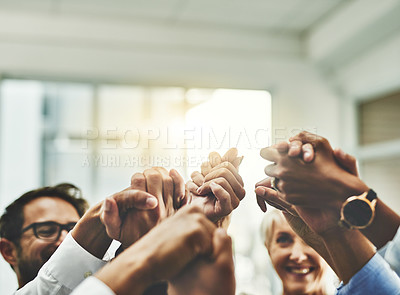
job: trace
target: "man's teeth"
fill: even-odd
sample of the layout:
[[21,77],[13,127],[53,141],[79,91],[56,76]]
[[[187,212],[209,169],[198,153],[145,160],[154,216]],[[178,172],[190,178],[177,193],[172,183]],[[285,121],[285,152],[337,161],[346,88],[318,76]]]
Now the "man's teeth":
[[311,270],[311,268],[289,268],[289,271],[296,274],[308,274]]

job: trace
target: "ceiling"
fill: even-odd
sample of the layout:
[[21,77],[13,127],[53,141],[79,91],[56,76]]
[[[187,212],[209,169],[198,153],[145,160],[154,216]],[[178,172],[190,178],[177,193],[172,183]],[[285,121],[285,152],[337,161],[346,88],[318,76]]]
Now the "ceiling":
[[106,18],[131,19],[138,21],[165,22],[169,24],[182,25],[189,24],[194,25],[218,27],[233,28],[241,30],[261,30],[301,34],[308,30],[322,19],[328,17],[343,5],[347,5],[352,0],[200,0],[90,0],[0,0],[0,10],[7,10],[48,12],[52,14],[84,14]]

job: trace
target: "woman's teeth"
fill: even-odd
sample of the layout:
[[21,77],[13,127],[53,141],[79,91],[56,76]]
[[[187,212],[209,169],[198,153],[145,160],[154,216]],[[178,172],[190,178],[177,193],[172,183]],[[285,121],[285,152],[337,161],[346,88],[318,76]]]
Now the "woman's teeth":
[[312,270],[312,268],[306,267],[308,268],[304,267],[287,267],[287,270],[292,273],[297,274],[304,274],[302,275],[310,273]]

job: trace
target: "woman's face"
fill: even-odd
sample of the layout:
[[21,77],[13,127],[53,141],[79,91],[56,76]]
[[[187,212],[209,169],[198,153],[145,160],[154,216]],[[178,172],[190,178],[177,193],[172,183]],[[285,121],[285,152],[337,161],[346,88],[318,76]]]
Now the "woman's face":
[[284,294],[306,294],[319,293],[322,289],[321,279],[326,268],[326,264],[316,251],[302,241],[302,240],[290,227],[286,220],[279,223],[275,222],[273,228],[272,239],[268,248],[272,263],[283,283]]

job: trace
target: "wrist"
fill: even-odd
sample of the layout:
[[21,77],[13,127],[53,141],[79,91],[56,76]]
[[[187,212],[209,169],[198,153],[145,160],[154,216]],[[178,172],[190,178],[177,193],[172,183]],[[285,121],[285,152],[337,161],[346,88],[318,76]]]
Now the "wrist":
[[344,175],[346,176],[341,175],[336,178],[337,196],[337,202],[334,203],[334,207],[340,211],[342,205],[349,197],[354,196],[360,195],[365,192],[369,190],[369,188],[360,178],[356,176],[351,174]]
[[94,206],[88,210],[85,214],[80,220],[72,231],[71,234],[77,243],[87,251],[101,260],[103,258],[112,241],[112,239],[108,236],[105,228],[100,219],[100,215],[101,203]]
[[359,195],[369,190],[369,188],[359,177],[352,175],[350,176],[352,177],[345,177],[347,178],[342,180],[343,186],[343,192],[344,200],[351,196],[358,195]]
[[147,265],[146,260],[138,255],[130,255],[126,254],[117,258],[97,273],[96,277],[101,280],[111,288],[115,293],[120,295],[131,294],[142,294],[151,284],[150,280],[151,276],[150,268]]

